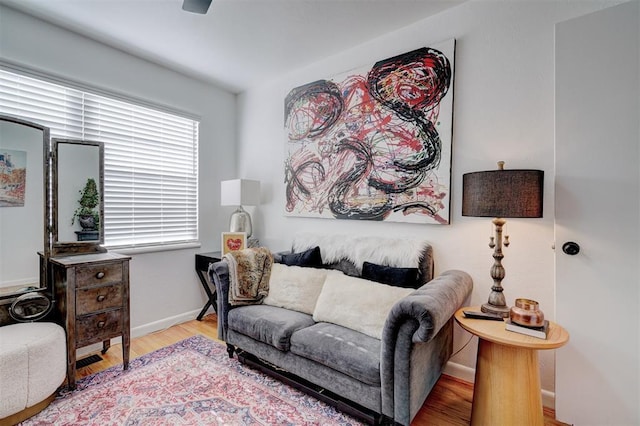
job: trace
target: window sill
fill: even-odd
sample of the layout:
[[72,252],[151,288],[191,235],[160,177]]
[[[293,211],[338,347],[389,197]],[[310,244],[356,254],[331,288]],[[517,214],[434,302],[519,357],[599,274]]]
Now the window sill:
[[201,247],[201,242],[191,242],[189,243],[181,243],[161,245],[148,246],[136,247],[112,247],[106,246],[107,249],[121,254],[130,255],[149,253],[156,252],[179,250],[197,248]]

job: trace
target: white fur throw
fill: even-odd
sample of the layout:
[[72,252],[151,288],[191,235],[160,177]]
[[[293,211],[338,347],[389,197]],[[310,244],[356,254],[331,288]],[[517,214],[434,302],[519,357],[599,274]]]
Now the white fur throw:
[[269,283],[269,292],[263,303],[267,305],[275,306],[293,310],[311,315],[313,314],[318,297],[322,289],[328,270],[295,266],[289,266],[282,264],[274,263],[272,266],[271,275]]
[[320,247],[323,263],[330,264],[346,259],[352,262],[361,274],[362,266],[365,261],[381,265],[396,267],[419,267],[420,259],[425,248],[429,245],[428,241],[403,238],[389,238],[365,236],[339,235],[328,235],[308,233],[300,233],[295,236],[292,247],[294,252],[300,252],[318,246]]
[[389,312],[395,303],[415,290],[386,285],[338,273],[328,273],[325,282],[317,302],[313,316],[315,322],[328,322],[352,329],[381,340],[383,327]]

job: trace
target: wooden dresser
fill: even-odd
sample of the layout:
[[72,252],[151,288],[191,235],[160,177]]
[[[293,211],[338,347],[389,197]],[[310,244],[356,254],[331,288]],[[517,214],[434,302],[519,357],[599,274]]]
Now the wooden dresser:
[[110,348],[110,338],[122,336],[123,368],[128,369],[130,340],[129,295],[129,263],[130,257],[109,252],[103,253],[76,255],[49,258],[50,271],[55,293],[55,305],[61,323],[67,332],[67,381],[70,389],[75,389],[76,357],[76,349],[92,344],[103,342],[103,354]]

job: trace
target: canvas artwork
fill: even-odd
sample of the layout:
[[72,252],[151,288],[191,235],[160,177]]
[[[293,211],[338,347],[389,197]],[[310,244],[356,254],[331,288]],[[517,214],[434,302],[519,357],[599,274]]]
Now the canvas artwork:
[[324,80],[317,81],[292,89],[285,98],[285,120],[286,142],[285,163],[286,215],[311,217],[441,224],[449,224],[454,59],[455,39],[440,44],[415,50]]
[[27,155],[26,151],[20,151],[0,148],[0,207],[24,207],[26,184],[26,167]]

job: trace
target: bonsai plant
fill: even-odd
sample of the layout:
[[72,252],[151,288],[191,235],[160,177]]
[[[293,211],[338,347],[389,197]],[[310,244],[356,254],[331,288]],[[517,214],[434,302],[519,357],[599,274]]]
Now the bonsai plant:
[[88,178],[86,183],[83,189],[79,191],[80,195],[80,199],[78,201],[80,207],[75,210],[72,219],[72,225],[74,224],[77,217],[81,226],[84,231],[88,231],[97,230],[99,223],[99,212],[95,209],[99,204],[99,196],[96,183],[93,178]]

